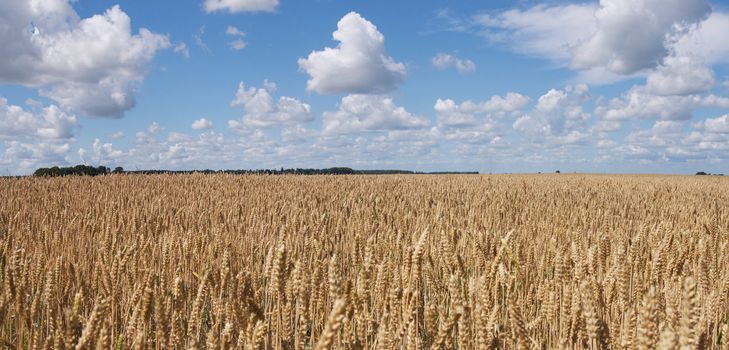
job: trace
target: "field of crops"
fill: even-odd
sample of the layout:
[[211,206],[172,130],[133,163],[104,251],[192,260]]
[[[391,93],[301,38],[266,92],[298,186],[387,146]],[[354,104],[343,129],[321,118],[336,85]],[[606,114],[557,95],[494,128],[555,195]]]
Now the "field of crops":
[[0,179],[0,345],[10,348],[69,349],[112,348],[163,349],[213,348],[266,349],[729,349],[729,177],[560,175],[363,176],[116,175],[88,177]]

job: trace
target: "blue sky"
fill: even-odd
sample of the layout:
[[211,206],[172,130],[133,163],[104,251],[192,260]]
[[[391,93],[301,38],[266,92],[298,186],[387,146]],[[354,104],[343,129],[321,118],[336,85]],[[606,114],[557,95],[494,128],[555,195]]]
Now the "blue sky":
[[347,166],[360,169],[475,170],[487,173],[553,171],[670,173],[729,172],[729,41],[729,10],[725,4],[701,0],[508,1],[315,1],[266,0],[128,1],[49,0],[39,3],[26,0],[0,3],[0,174],[29,174],[39,166],[85,164],[141,169],[233,169]]

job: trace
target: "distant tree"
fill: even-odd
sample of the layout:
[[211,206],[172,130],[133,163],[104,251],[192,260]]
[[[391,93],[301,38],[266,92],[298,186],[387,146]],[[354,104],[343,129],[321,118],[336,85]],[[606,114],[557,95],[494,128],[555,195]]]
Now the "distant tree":
[[123,173],[124,171],[123,167],[117,166],[113,171],[113,173]]
[[556,172],[554,173],[560,174],[561,173],[560,170],[556,170]]
[[711,175],[703,171],[700,171],[695,174],[697,175]]
[[47,168],[39,168],[34,172],[33,176],[40,177],[50,176],[49,175],[49,169]]
[[73,175],[84,176],[90,176],[103,175],[109,173],[110,169],[104,166],[95,167],[84,165],[78,165],[71,167],[62,167],[54,166],[50,168],[39,168],[34,172],[34,176],[50,177],[65,176]]

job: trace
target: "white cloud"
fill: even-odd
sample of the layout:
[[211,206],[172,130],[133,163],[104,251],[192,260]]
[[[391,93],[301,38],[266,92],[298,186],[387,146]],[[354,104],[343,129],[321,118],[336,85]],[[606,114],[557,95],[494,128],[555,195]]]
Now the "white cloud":
[[450,99],[437,99],[434,107],[437,117],[437,125],[435,129],[443,140],[461,143],[481,144],[493,141],[498,135],[499,127],[497,119],[506,115],[519,115],[519,110],[529,102],[529,98],[517,93],[508,93],[506,97],[492,96],[489,101],[475,102],[468,100],[458,104]]
[[726,33],[729,33],[729,13],[715,10],[712,14],[698,25],[690,28],[686,34],[677,38],[672,46],[675,51],[677,56],[690,57],[701,57],[708,64],[729,63],[729,40],[726,40]]
[[566,65],[578,72],[575,81],[595,84],[609,84],[623,80],[650,75],[650,89],[655,94],[669,95],[694,93],[704,91],[713,84],[713,73],[708,66],[729,61],[729,42],[723,38],[729,30],[729,14],[712,10],[705,0],[601,0],[599,6],[591,4],[579,4],[548,6],[538,5],[525,10],[510,10],[494,14],[484,14],[473,16],[474,29],[492,42],[505,45],[515,52],[548,59],[559,65]]
[[729,45],[723,38],[725,33],[729,31],[729,15],[719,12],[713,12],[709,17],[696,25],[689,26],[678,34],[666,39],[670,54],[663,59],[662,64],[649,74],[647,81],[647,90],[657,95],[686,95],[709,91],[715,84],[714,71],[709,67],[712,65],[729,62]]
[[477,110],[486,113],[504,113],[517,111],[523,108],[531,100],[530,97],[514,92],[508,92],[505,97],[497,96],[493,96],[487,101],[476,104]]
[[212,122],[204,118],[194,120],[191,126],[193,130],[204,130],[212,128],[213,124]]
[[211,54],[212,52],[205,42],[203,38],[205,33],[205,27],[204,25],[199,28],[198,33],[193,35],[193,40],[194,44],[204,51],[207,54]]
[[647,71],[642,71],[631,74],[618,74],[610,71],[603,67],[599,67],[575,72],[575,76],[570,80],[575,83],[580,83],[590,85],[609,85],[628,80],[645,78]]
[[[621,128],[621,124],[619,121],[613,120],[598,119],[593,126],[593,130],[597,132],[602,133],[610,132],[619,130]],[[597,117],[602,117],[598,113]]]
[[527,133],[530,135],[544,136],[550,134],[549,126],[544,119],[536,118],[529,115],[523,115],[516,120],[512,125],[513,129],[518,131]]
[[504,97],[498,96],[493,96],[487,101],[479,102],[475,102],[468,100],[457,105],[452,99],[438,99],[434,106],[438,119],[438,124],[449,127],[472,126],[478,123],[477,115],[481,114],[489,116],[500,117],[521,110],[531,99],[518,93],[510,92]]
[[476,124],[466,127],[455,127],[439,124],[436,130],[439,133],[434,136],[437,136],[443,140],[457,143],[484,144],[493,142],[493,140],[499,137],[500,128],[495,122],[489,119],[486,119]]
[[247,34],[236,27],[231,25],[229,25],[226,29],[226,34],[233,36],[237,36],[242,37],[246,35]]
[[110,135],[111,138],[115,140],[119,140],[124,138],[125,136],[124,132],[120,131],[117,131]]
[[591,4],[572,4],[549,7],[542,5],[538,5],[526,10],[513,9],[496,14],[482,14],[474,17],[474,21],[480,28],[480,34],[495,43],[506,45],[517,52],[532,56],[544,57],[554,61],[568,61],[571,56],[570,52],[576,45],[596,30],[597,26],[594,16],[597,7]]
[[700,102],[700,98],[694,95],[688,96],[664,96],[654,95],[646,91],[645,87],[641,86],[637,86],[632,88],[620,98],[614,98],[609,101],[606,106],[597,106],[595,113],[605,120],[619,121],[640,118],[656,118],[666,120],[686,120],[691,118],[694,106]]
[[[242,81],[237,91],[235,99],[231,103],[232,106],[242,106],[245,113],[240,123],[245,126],[257,128],[264,128],[276,126],[309,122],[313,120],[310,105],[303,103],[296,99],[289,97],[283,96],[276,102],[271,95],[271,88],[275,89],[275,84],[267,82],[263,88],[251,87],[247,89]],[[236,121],[230,121],[229,126],[234,128],[242,126]]]
[[205,0],[203,5],[206,12],[210,13],[220,11],[227,11],[231,13],[248,12],[273,12],[279,5],[279,0]]
[[718,159],[722,160],[725,165],[729,159],[727,151],[729,151],[729,136],[725,133],[717,133],[707,132],[703,133],[697,132],[693,132],[685,139],[688,141],[690,140],[694,145],[696,151],[705,154],[710,155]]
[[282,129],[281,134],[281,140],[283,143],[291,145],[296,144],[302,144],[310,140],[311,137],[316,136],[319,130],[308,129],[300,124],[293,124],[286,127]]
[[268,91],[270,93],[274,93],[276,92],[278,88],[276,83],[267,79],[264,79],[263,85],[264,89]]
[[284,164],[292,164],[291,159],[298,157],[305,151],[306,147],[296,144],[294,154],[288,156],[281,151],[284,146],[260,130],[253,131],[239,138],[226,138],[225,135],[209,130],[195,135],[184,133],[172,132],[151,137],[144,131],[140,131],[141,135],[129,149],[122,150],[123,154],[115,163],[123,165],[124,167],[145,169],[163,167],[167,169],[188,169],[217,168],[230,169],[232,164],[254,164],[250,167],[272,168]]
[[645,130],[639,130],[631,132],[625,139],[626,142],[633,145],[637,145],[645,147],[665,147],[674,146],[678,144],[683,136],[682,133],[684,129],[682,122],[660,120],[655,122],[651,129]]
[[240,39],[235,39],[229,43],[230,48],[237,51],[244,49],[247,45],[247,44],[244,40]]
[[91,160],[97,164],[105,164],[116,161],[126,154],[122,151],[114,148],[112,143],[102,143],[97,137],[92,144],[92,148],[94,152],[94,158]]
[[441,70],[446,69],[451,67],[455,67],[459,73],[467,73],[475,71],[476,67],[475,63],[468,59],[462,59],[452,54],[442,53],[437,53],[431,60],[432,65],[437,68]]
[[721,134],[729,134],[729,114],[720,117],[707,119],[703,122],[703,127],[707,132]]
[[226,34],[235,38],[235,39],[229,42],[229,46],[234,50],[238,51],[244,49],[247,45],[246,41],[243,39],[246,35],[246,33],[238,29],[237,27],[229,25],[226,30]]
[[426,127],[429,123],[425,118],[412,114],[402,107],[395,105],[391,97],[378,95],[354,95],[343,96],[337,111],[323,112],[323,133],[327,134],[350,133],[395,130],[417,129]]
[[678,35],[680,29],[698,23],[712,12],[709,4],[704,0],[601,0],[600,7],[595,13],[598,28],[589,38],[576,47],[571,62],[571,66],[578,69],[586,69],[598,67],[604,67],[613,72],[620,74],[626,74],[655,67],[668,53],[666,42],[667,37]]
[[[651,128],[642,130],[633,130],[620,144],[608,145],[605,155],[608,159],[636,159],[654,167],[657,163],[671,163],[675,164],[692,161],[701,161],[702,167],[708,164],[707,160],[725,162],[729,159],[726,152],[729,148],[729,129],[722,117],[694,123],[694,131],[687,127],[686,122],[657,120]],[[706,126],[707,121],[711,128]],[[717,125],[710,125],[715,122]]]
[[41,142],[35,141],[31,142],[13,141],[9,141],[5,143],[6,148],[4,153],[0,154],[0,165],[13,167],[13,173],[18,174],[24,174],[31,173],[36,168],[40,166],[57,165],[63,165],[70,164],[73,160],[70,156],[71,147],[69,143]]
[[710,94],[700,98],[699,106],[713,108],[718,108],[729,109],[729,98],[715,95],[714,94]]
[[181,42],[181,43],[176,44],[173,48],[173,52],[180,54],[184,57],[186,58],[190,58],[190,54],[189,49],[186,43]]
[[695,94],[687,95],[656,95],[652,93],[644,86],[634,86],[621,97],[612,99],[605,104],[598,105],[595,110],[596,115],[605,120],[616,121],[644,118],[653,118],[665,120],[687,120],[693,118],[693,111],[698,107],[729,108],[729,98],[718,96],[711,94],[703,96]]
[[37,140],[41,139],[52,140],[70,139],[74,137],[74,132],[78,126],[76,117],[66,113],[56,106],[52,105],[43,108],[37,113],[25,110],[19,106],[9,104],[6,99],[0,97],[0,139],[7,140]]
[[151,122],[147,128],[147,131],[152,134],[158,134],[164,130],[164,128],[162,128],[158,122],[154,121],[152,123]]
[[512,125],[513,129],[525,133],[525,136],[535,139],[546,137],[558,137],[551,140],[560,143],[571,143],[584,141],[583,131],[590,116],[583,108],[583,104],[590,98],[589,89],[585,84],[573,86],[568,86],[563,90],[551,89],[539,98],[535,107],[528,115],[521,116]]
[[335,48],[328,47],[321,51],[312,51],[307,58],[298,59],[300,69],[310,75],[307,85],[307,90],[323,94],[358,93],[356,94],[384,93],[392,91],[405,79],[406,73],[405,65],[397,62],[386,54],[384,44],[384,36],[380,33],[375,25],[365,19],[355,12],[350,12],[338,22],[337,29],[333,34],[334,40],[339,41],[339,45]]
[[647,78],[646,89],[650,93],[658,95],[682,95],[693,94],[703,92],[712,88],[715,82],[713,71],[702,62],[700,58],[680,57],[670,56],[665,58],[663,64],[649,74]]
[[616,142],[610,139],[605,138],[601,138],[596,142],[596,146],[601,149],[606,149],[615,147],[617,144]]
[[78,154],[80,159],[82,163],[86,164],[87,163],[86,158],[86,156],[88,152],[87,150],[83,148],[79,148],[78,150]]
[[121,117],[125,111],[134,107],[136,103],[135,96],[139,81],[132,81],[111,77],[106,77],[95,83],[77,82],[69,82],[56,85],[47,89],[41,89],[40,94],[54,100],[65,108],[77,111],[85,115],[91,116],[110,117]]
[[471,126],[477,123],[477,120],[473,112],[469,106],[473,104],[472,102],[467,104],[468,108],[464,108],[451,99],[438,99],[434,106],[437,115],[438,123],[447,126],[452,126],[456,127],[461,126]]
[[66,0],[49,0],[40,2],[14,1],[3,1],[0,5],[0,42],[11,43],[0,47],[0,57],[4,57],[0,69],[0,82],[41,88],[41,94],[54,100],[64,108],[91,116],[118,117],[135,105],[134,94],[146,75],[147,66],[153,59],[158,50],[170,47],[170,43],[166,36],[160,35],[143,28],[136,35],[131,32],[131,18],[116,5],[104,13],[81,19]]

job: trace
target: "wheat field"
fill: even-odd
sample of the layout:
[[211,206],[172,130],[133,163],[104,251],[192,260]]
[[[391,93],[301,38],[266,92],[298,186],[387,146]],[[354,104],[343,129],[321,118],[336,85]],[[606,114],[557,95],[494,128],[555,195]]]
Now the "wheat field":
[[231,349],[729,349],[729,177],[566,175],[551,175],[363,176],[116,175],[88,177],[1,179],[0,184],[0,346],[18,349]]

